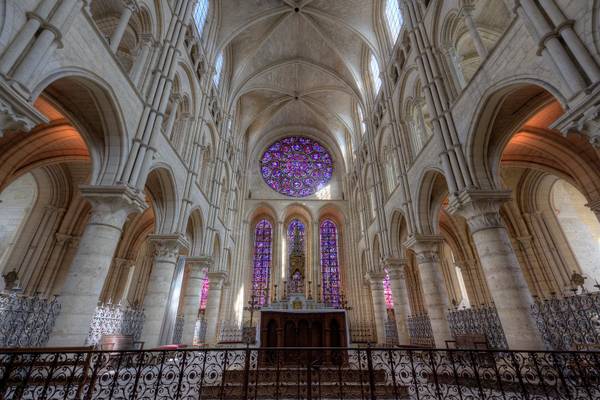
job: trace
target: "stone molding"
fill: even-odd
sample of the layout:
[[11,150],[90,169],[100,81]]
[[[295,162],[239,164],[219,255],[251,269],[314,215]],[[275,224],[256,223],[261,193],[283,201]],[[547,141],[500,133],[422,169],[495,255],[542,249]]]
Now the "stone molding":
[[443,238],[441,236],[433,235],[411,235],[404,244],[407,247],[411,249],[415,252],[417,264],[434,263],[439,262],[439,245],[443,242]]
[[371,271],[371,272],[366,273],[365,278],[368,282],[371,289],[372,290],[384,290],[383,282],[385,278],[386,275],[384,271]]
[[202,279],[204,276],[202,272],[206,267],[209,272],[214,264],[214,258],[211,256],[193,256],[185,258],[186,266],[189,269],[190,275],[189,277],[195,279]]
[[574,133],[584,135],[592,146],[597,149],[600,149],[600,87],[596,87],[595,92],[590,95],[583,101],[573,107],[555,121],[549,128],[558,130],[565,136],[570,133]]
[[511,199],[511,191],[469,191],[467,190],[460,193],[457,198],[455,198],[448,210],[452,213],[464,217],[472,234],[484,229],[505,228],[500,214],[500,210],[503,204]]
[[385,258],[383,262],[388,272],[388,277],[389,275],[390,280],[394,280],[405,279],[405,268],[408,263],[408,260],[403,258],[393,258],[389,257]]

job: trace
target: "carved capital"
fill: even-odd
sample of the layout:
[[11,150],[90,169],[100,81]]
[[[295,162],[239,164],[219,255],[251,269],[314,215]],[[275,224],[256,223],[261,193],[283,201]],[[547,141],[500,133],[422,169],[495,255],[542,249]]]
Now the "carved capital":
[[388,277],[389,275],[390,280],[397,280],[405,278],[405,268],[408,262],[408,260],[401,258],[385,258],[383,262],[388,272]]
[[416,255],[417,264],[434,263],[439,261],[439,256],[438,251],[439,245],[443,240],[440,236],[432,235],[411,235],[405,243],[405,246],[413,250]]
[[207,275],[209,282],[209,286],[211,290],[214,289],[221,290],[228,276],[227,272],[221,271],[214,271],[212,272],[208,272]]
[[24,99],[24,98],[3,82],[0,82],[0,139],[5,133],[22,132],[28,132],[36,126],[48,122],[48,119],[31,104]]
[[385,278],[385,272],[381,271],[371,271],[371,272],[366,273],[365,278],[368,282],[372,291],[377,290],[384,290],[383,282]]
[[600,216],[600,199],[596,199],[589,202],[586,205],[591,211]]
[[566,113],[551,125],[551,128],[559,130],[565,136],[570,133],[577,133],[585,136],[595,149],[600,149],[600,104],[597,100],[597,93],[591,97],[596,97],[596,103],[593,103],[594,99],[585,102],[581,106],[577,107],[572,111]]
[[214,260],[212,256],[191,256],[185,258],[186,265],[190,272],[190,277],[199,279],[204,277],[204,271],[209,271],[213,268]]
[[503,204],[511,199],[511,191],[462,191],[458,196],[449,209],[451,213],[459,215],[465,218],[472,234],[484,229],[499,228],[504,226],[500,214],[500,209]]
[[187,241],[181,234],[175,234],[171,235],[150,235],[148,238],[151,242],[154,248],[154,255],[155,259],[167,261],[174,261],[178,256],[181,250],[190,247]]
[[120,230],[128,217],[132,213],[142,212],[147,206],[141,193],[133,190],[125,186],[99,186],[81,185],[80,188],[81,195],[91,204],[92,208],[89,224],[108,225]]

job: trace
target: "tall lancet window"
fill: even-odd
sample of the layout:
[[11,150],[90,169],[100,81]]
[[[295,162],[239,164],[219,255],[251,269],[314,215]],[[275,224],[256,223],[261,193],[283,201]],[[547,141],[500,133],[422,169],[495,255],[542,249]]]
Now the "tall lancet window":
[[268,289],[270,277],[270,271],[272,255],[272,225],[265,219],[258,221],[255,230],[255,237],[253,261],[253,270],[252,293],[255,304],[260,306],[265,305],[268,301]]
[[200,303],[199,308],[201,313],[204,314],[206,309],[207,301],[208,297],[209,283],[208,277],[207,270],[205,270],[201,289]]
[[388,273],[386,269],[385,274],[385,276],[383,284],[384,284],[384,293],[385,297],[386,307],[388,310],[393,309],[393,298],[390,280],[389,274]]
[[386,0],[385,14],[388,27],[392,44],[395,44],[403,23],[403,20],[399,5],[398,0]]
[[380,71],[378,62],[375,56],[376,55],[371,54],[371,58],[370,61],[369,66],[371,77],[373,88],[375,95],[377,95],[380,89],[382,82],[380,76]]
[[320,245],[321,257],[323,302],[334,307],[341,307],[341,292],[338,249],[338,238],[337,227],[335,223],[328,219],[321,221],[320,230]]
[[219,53],[215,61],[214,70],[213,80],[214,84],[218,87],[221,79],[223,64],[223,54]]
[[197,30],[200,36],[201,35],[205,26],[208,13],[209,5],[209,0],[200,0],[196,5],[196,7],[194,11],[194,15],[193,15]]
[[290,274],[288,286],[288,293],[304,293],[305,267],[304,240],[305,242],[305,226],[299,219],[295,219],[290,222],[288,228],[289,268]]

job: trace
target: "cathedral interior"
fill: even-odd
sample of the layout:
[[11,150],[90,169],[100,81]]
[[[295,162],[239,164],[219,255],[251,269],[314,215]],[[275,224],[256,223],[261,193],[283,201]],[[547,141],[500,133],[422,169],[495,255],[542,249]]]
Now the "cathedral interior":
[[0,399],[600,399],[600,0],[0,0]]

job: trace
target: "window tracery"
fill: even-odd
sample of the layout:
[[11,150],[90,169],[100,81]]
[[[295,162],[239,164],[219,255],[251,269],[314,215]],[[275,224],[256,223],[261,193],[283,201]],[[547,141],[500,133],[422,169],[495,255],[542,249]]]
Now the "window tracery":
[[193,15],[197,31],[200,36],[201,36],[205,25],[208,14],[209,4],[209,0],[199,0],[194,11],[194,15]]
[[273,143],[263,154],[260,161],[260,165],[262,177],[269,187],[281,194],[293,197],[304,197],[312,195],[325,187],[332,177],[333,169],[333,163],[332,158],[328,151],[318,142],[309,138],[298,136],[290,136]]
[[262,219],[257,224],[255,230],[254,252],[253,259],[253,270],[252,293],[254,304],[260,306],[265,305],[268,301],[268,289],[270,277],[270,272],[272,253],[272,225],[266,219]]
[[321,257],[322,279],[322,292],[323,302],[334,307],[341,307],[341,290],[338,251],[338,241],[337,226],[333,221],[326,219],[320,224],[320,243]]
[[386,0],[386,4],[385,11],[386,20],[389,31],[392,44],[395,44],[400,32],[403,22],[403,18],[399,7],[398,0]]

